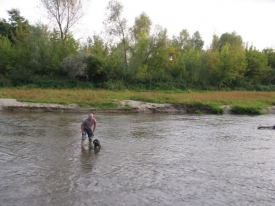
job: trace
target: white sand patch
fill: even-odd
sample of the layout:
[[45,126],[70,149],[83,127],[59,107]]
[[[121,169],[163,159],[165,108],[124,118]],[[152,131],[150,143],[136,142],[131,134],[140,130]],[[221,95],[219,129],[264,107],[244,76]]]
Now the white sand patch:
[[0,110],[2,110],[5,108],[48,108],[49,110],[55,108],[61,108],[59,109],[66,108],[77,108],[77,106],[76,104],[64,105],[60,104],[44,103],[36,103],[24,102],[20,102],[15,99],[0,99]]
[[145,113],[152,113],[156,112],[161,113],[186,113],[186,110],[182,108],[176,108],[175,105],[171,104],[163,104],[151,103],[139,101],[128,100],[124,100],[119,103],[119,107],[121,108],[125,107],[124,108],[130,107],[137,110],[138,112]]

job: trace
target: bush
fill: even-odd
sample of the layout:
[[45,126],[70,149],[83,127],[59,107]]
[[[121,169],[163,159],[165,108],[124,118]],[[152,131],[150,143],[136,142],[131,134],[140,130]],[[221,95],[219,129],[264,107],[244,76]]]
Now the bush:
[[82,88],[93,89],[94,87],[94,85],[90,82],[87,81],[73,80],[65,78],[56,78],[42,77],[36,76],[32,78],[32,84],[28,84],[27,86],[31,88],[50,88],[63,89]]
[[185,105],[187,106],[187,112],[192,113],[202,113],[219,114],[223,114],[223,112],[224,112],[222,108],[216,106],[204,104],[200,102],[195,102],[197,103],[189,104]]
[[10,79],[14,87],[15,86],[19,86],[26,85],[30,83],[31,83],[31,77],[33,76],[31,72],[28,70],[24,68],[13,68],[11,71],[10,75]]
[[70,78],[74,79],[79,78],[88,78],[88,74],[87,69],[88,71],[88,66],[86,62],[87,56],[88,55],[71,55],[67,57],[61,62],[61,67],[63,72],[67,74]]
[[124,81],[120,81],[119,80],[115,81],[110,81],[106,82],[103,84],[102,85],[103,88],[106,89],[110,90],[117,91],[125,90],[126,88],[123,82]]
[[12,84],[11,80],[10,80],[6,78],[3,78],[5,77],[0,74],[0,87],[8,87],[12,86]]
[[258,115],[263,114],[260,108],[254,107],[249,107],[237,106],[233,106],[231,112],[234,114],[243,114],[254,115]]

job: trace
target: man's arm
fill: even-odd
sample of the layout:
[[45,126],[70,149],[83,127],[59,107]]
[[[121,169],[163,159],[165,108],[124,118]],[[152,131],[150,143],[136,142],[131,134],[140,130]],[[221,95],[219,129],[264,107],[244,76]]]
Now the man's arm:
[[96,123],[97,125],[96,121],[95,121],[93,129],[93,134],[95,132],[96,128]]
[[81,124],[81,131],[83,135],[84,133],[83,121]]

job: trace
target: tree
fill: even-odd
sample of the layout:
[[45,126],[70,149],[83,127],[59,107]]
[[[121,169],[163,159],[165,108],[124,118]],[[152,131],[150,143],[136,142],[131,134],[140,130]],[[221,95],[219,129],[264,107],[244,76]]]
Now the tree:
[[37,75],[49,75],[52,68],[51,62],[50,47],[50,41],[49,36],[50,32],[48,30],[47,26],[46,26],[42,24],[37,24],[36,26],[32,26],[30,29],[30,33],[26,38],[27,49],[28,61],[28,69],[30,69]]
[[122,43],[123,47],[124,58],[124,62],[127,69],[128,65],[128,59],[127,54],[129,47],[129,43],[127,31],[127,20],[121,16],[123,11],[123,5],[119,2],[116,0],[111,0],[108,5],[107,8],[109,12],[109,14],[104,22],[106,29],[107,33],[111,35],[111,36],[115,36],[119,38],[119,39]]
[[150,70],[159,71],[157,72],[165,71],[167,64],[168,66],[170,52],[168,49],[167,45],[168,41],[167,34],[167,30],[158,25],[155,28],[154,32],[150,39],[150,43],[146,54],[145,63],[149,62],[148,63]]
[[255,49],[251,47],[250,48],[246,50],[247,68],[245,75],[248,79],[250,84],[251,83],[254,84],[258,83],[262,83],[261,81],[265,79],[267,76],[270,70],[270,68],[268,65],[268,58],[264,53],[260,52]]
[[268,60],[268,64],[271,68],[275,70],[275,50],[272,48],[267,48],[263,50],[263,52],[266,56],[267,54]]
[[27,68],[29,59],[28,56],[28,46],[27,39],[30,34],[30,32],[29,28],[24,28],[20,23],[13,34],[12,32],[12,39],[14,43],[14,47],[16,52],[16,58],[15,65],[16,67]]
[[212,49],[210,50],[218,50],[219,48],[219,37],[215,34],[213,34],[213,36],[210,48]]
[[[64,58],[68,57],[68,56],[73,54],[77,54],[79,48],[79,44],[70,34],[67,38],[66,41],[60,39],[57,31],[53,30],[55,31],[49,33],[50,42],[49,47],[50,47],[51,65],[51,72],[52,74],[56,74],[58,71],[60,64]],[[66,45],[66,47],[63,46]]]
[[180,51],[182,51],[186,52],[190,50],[192,46],[191,45],[191,39],[189,33],[186,29],[184,29],[180,32],[179,36],[173,36],[173,38],[172,42],[173,46],[174,46],[180,49]]
[[6,76],[9,71],[9,69],[12,65],[10,64],[13,64],[14,50],[12,46],[12,44],[8,38],[9,37],[3,36],[0,33],[0,77],[2,73],[3,76]]
[[199,32],[197,30],[193,35],[191,39],[191,44],[193,48],[194,49],[200,51],[201,51],[204,45],[204,41],[203,41]]
[[133,27],[130,29],[132,36],[133,40],[134,39],[136,43],[137,42],[142,38],[145,36],[145,37],[149,37],[152,23],[149,17],[143,12],[139,17],[135,18],[135,22]]
[[269,83],[275,84],[275,50],[272,48],[267,48],[263,50],[263,52],[268,58],[268,66],[272,67],[271,68],[271,70],[268,76],[267,81],[269,81],[265,83],[271,82]]
[[[156,25],[152,33],[152,35],[150,35],[148,45],[146,49],[145,57],[144,59],[144,63],[147,63],[150,57],[151,58],[155,52],[158,52],[158,48],[159,49],[166,46],[167,44],[167,39],[168,41],[167,34],[167,29],[165,29],[158,25]],[[169,55],[167,53],[167,57],[164,58],[168,59],[169,57]]]
[[203,79],[201,78],[208,86],[212,86],[217,87],[219,86],[219,67],[221,63],[220,56],[220,54],[217,48],[215,50],[215,47],[211,46],[212,48],[204,52],[204,57],[203,61],[204,61],[203,67],[204,71],[202,72],[204,76]]
[[95,57],[102,60],[103,59],[105,59],[109,54],[109,50],[108,46],[103,40],[100,36],[95,34],[91,37],[88,37],[86,45],[85,44],[81,50],[81,52],[90,54]]
[[238,35],[234,32],[230,33],[223,33],[219,39],[214,33],[212,43],[210,49],[207,53],[209,58],[207,62],[206,67],[210,74],[210,78],[214,79],[216,80],[211,83],[220,88],[225,87],[239,86],[235,84],[238,80],[242,79],[246,71],[247,65],[245,53],[245,49],[243,47],[242,37]]
[[234,85],[234,81],[239,80],[237,79],[242,78],[246,71],[247,65],[245,54],[245,50],[239,47],[232,46],[228,43],[221,48],[220,57],[220,63],[218,69],[218,78],[217,80],[219,83],[220,90],[222,86],[229,87],[235,86]]
[[17,9],[10,9],[12,10],[8,10],[9,17],[10,15],[9,21],[11,25],[11,26],[15,28],[19,26],[19,24],[21,24],[27,26],[29,25],[28,20],[27,20],[22,16],[20,15],[20,11]]
[[10,39],[11,39],[12,27],[5,19],[1,19],[0,22],[0,35],[8,37]]
[[7,22],[5,19],[1,19],[0,22],[0,34],[9,38],[12,43],[13,41],[13,37],[11,36],[14,36],[16,32],[16,29],[19,27],[24,30],[28,30],[30,26],[28,22],[24,17],[20,15],[20,11],[17,9],[12,9],[7,11],[9,15],[9,18]]
[[243,44],[242,37],[235,32],[231,32],[233,33],[226,33],[222,34],[220,38],[219,39],[218,45],[221,52],[222,47],[227,44],[232,45],[230,46],[236,47],[243,48]]
[[61,40],[65,42],[69,37],[71,32],[72,27],[81,19],[84,14],[84,5],[88,0],[41,0],[42,5],[43,5],[46,10],[49,19],[55,22],[56,25],[55,28],[58,32],[60,36]]
[[130,28],[131,34],[131,38],[133,41],[130,50],[131,53],[129,63],[131,68],[134,72],[134,73],[138,70],[144,70],[144,64],[146,64],[146,58],[148,58],[147,53],[149,50],[149,48],[151,40],[150,35],[151,25],[152,23],[149,17],[144,13],[143,13],[135,19],[135,22],[132,28]]

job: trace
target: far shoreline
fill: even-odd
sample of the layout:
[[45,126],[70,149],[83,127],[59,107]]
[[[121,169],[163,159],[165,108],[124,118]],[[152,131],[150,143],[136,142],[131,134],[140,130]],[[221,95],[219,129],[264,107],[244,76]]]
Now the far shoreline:
[[[182,104],[170,104],[166,103],[162,104],[152,103],[140,101],[128,100],[124,100],[120,101],[117,108],[100,109],[91,107],[80,107],[76,104],[71,104],[67,105],[50,103],[38,103],[24,102],[20,102],[15,99],[8,99],[0,98],[0,111],[7,112],[44,112],[80,113],[115,113],[119,114],[126,113],[148,113],[146,114],[155,113],[177,114],[211,114],[208,108],[204,108],[198,113],[198,111],[190,109],[190,105]],[[272,106],[262,110],[262,114],[275,114],[275,106]],[[229,105],[220,106],[223,112],[222,114],[231,114],[232,107]]]

